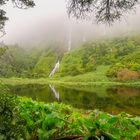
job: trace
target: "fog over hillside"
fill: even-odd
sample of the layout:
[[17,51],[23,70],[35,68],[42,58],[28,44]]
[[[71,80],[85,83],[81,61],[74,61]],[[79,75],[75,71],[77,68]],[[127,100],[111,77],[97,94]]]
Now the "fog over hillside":
[[139,27],[140,23],[140,13],[139,6],[136,11],[137,12],[131,12],[122,19],[122,21],[114,23],[112,26],[102,25],[97,24],[93,21],[82,21],[73,19],[73,18],[69,19],[67,13],[66,4],[65,0],[58,1],[56,0],[52,1],[48,0],[40,1],[35,0],[36,5],[34,8],[26,10],[21,10],[13,7],[11,3],[5,6],[5,10],[7,11],[7,16],[9,17],[9,21],[7,21],[5,28],[6,34],[2,39],[1,37],[1,41],[3,41],[7,44],[18,44],[24,46],[36,46],[40,44],[44,44],[50,42],[62,42],[67,43],[71,33],[72,44],[73,43],[89,40],[92,40],[98,38],[107,37],[107,36],[111,37],[114,35],[122,35],[129,34],[140,31]]

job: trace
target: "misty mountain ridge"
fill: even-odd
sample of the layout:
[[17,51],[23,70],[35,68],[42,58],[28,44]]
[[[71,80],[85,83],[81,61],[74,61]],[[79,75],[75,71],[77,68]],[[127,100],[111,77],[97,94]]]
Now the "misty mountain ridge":
[[59,71],[55,75],[55,77],[62,77],[70,75],[73,76],[90,72],[95,72],[98,67],[103,65],[108,67],[106,74],[109,77],[113,78],[117,78],[118,74],[121,70],[125,70],[128,72],[134,71],[136,75],[139,75],[140,65],[139,53],[140,53],[140,35],[131,35],[133,36],[118,37],[110,39],[102,39],[94,41],[89,41],[82,43],[78,45],[69,52],[68,51],[68,44],[64,43],[59,43],[57,42],[46,45],[39,46],[30,48],[22,48],[18,46],[5,46],[5,52],[1,54],[0,65],[0,71],[1,77],[16,77],[14,76],[23,77],[38,78],[43,77],[47,78],[54,67],[56,62],[59,60],[60,62],[60,67]]

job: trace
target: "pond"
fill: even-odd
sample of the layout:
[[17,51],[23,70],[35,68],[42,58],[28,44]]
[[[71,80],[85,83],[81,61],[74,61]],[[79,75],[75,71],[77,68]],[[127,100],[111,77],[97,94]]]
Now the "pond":
[[136,115],[140,115],[140,88],[122,87],[117,87],[119,86],[113,87],[100,87],[96,86],[80,87],[75,88],[71,87],[66,87],[49,85],[31,84],[27,84],[29,85],[25,85],[9,86],[8,92],[14,94],[21,96],[25,96],[30,97],[34,100],[41,101],[48,103],[53,102],[61,102],[70,105],[77,108],[88,109],[98,109],[112,114],[116,114],[122,112],[126,112],[130,114]]

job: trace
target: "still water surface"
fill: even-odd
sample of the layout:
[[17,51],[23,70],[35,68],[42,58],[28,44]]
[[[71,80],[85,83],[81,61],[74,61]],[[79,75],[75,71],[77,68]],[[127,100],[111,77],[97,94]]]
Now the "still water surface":
[[77,108],[88,109],[97,109],[108,112],[114,114],[116,114],[124,111],[130,114],[136,115],[140,115],[140,88],[120,87],[113,87],[109,88],[101,87],[84,87],[78,88],[64,87],[49,85],[29,84],[30,85],[25,85],[9,86],[9,91],[7,92],[21,96],[25,96],[30,97],[35,100],[42,101],[48,103],[58,101],[56,102],[61,102],[72,106]]

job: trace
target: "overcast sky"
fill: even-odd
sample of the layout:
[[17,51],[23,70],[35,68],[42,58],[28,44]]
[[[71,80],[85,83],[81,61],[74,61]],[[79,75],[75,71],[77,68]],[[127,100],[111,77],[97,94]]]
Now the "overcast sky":
[[27,10],[23,10],[15,8],[13,6],[11,3],[5,6],[4,8],[7,13],[8,18],[9,16],[9,21],[6,22],[6,24],[5,28],[6,34],[1,40],[2,42],[2,39],[5,43],[12,44],[26,44],[24,45],[31,44],[40,43],[47,40],[52,40],[63,39],[61,40],[68,38],[70,26],[71,28],[72,36],[77,36],[82,34],[84,36],[92,38],[93,37],[107,35],[117,33],[124,34],[130,32],[134,32],[138,30],[139,30],[140,20],[140,11],[138,7],[137,12],[138,13],[132,13],[127,16],[123,22],[117,23],[116,23],[111,27],[107,27],[103,25],[95,25],[97,24],[90,22],[92,21],[87,22],[71,20],[68,17],[66,8],[66,4],[65,0],[35,0],[36,6]]

